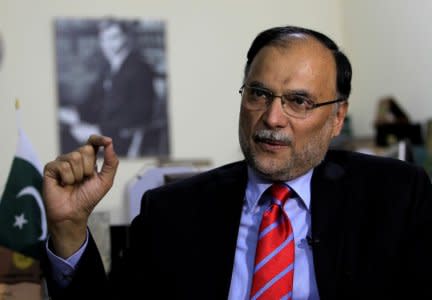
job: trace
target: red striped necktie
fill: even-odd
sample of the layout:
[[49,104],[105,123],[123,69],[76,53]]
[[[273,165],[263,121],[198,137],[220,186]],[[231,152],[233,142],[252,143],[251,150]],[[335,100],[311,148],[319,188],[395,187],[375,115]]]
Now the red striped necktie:
[[273,185],[268,189],[272,198],[271,204],[264,213],[260,226],[256,252],[253,281],[250,295],[251,300],[280,299],[292,299],[294,264],[294,240],[292,227],[288,217],[283,209],[284,204],[291,194],[291,190],[283,184],[279,183]]

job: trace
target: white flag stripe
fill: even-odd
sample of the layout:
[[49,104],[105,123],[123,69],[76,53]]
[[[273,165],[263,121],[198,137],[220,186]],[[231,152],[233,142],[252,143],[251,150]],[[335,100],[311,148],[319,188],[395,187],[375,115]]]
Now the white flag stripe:
[[42,169],[43,171],[42,165],[39,160],[28,138],[24,132],[20,127],[19,130],[19,137],[18,144],[15,157],[18,157],[27,161],[35,167],[39,172],[42,176]]

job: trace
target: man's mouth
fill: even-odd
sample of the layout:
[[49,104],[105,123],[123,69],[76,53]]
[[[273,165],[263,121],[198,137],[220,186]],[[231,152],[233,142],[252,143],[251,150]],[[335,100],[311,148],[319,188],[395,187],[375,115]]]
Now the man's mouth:
[[258,143],[267,144],[273,146],[286,146],[289,144],[285,141],[271,139],[267,139],[257,138],[254,140]]

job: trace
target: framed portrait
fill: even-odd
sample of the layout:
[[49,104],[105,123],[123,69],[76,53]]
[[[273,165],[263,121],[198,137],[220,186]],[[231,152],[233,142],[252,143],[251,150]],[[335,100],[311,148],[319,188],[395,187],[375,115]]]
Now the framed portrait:
[[55,18],[55,40],[56,56],[59,136],[61,153],[68,152],[85,143],[91,134],[102,134],[113,138],[115,150],[120,157],[131,158],[154,156],[161,156],[165,157],[169,155],[169,133],[167,103],[167,73],[165,45],[165,23],[159,20],[123,19],[107,17],[98,19]]

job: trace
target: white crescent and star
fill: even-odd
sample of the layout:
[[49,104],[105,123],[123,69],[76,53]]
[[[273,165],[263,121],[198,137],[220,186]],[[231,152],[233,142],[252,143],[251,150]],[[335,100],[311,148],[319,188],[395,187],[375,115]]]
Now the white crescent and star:
[[[47,235],[47,228],[45,211],[43,203],[42,198],[39,192],[35,187],[31,186],[28,186],[24,188],[17,194],[17,198],[27,195],[31,196],[35,199],[40,211],[41,221],[41,226],[42,232],[40,236],[37,238],[40,240],[45,240],[45,239]],[[25,218],[24,213],[19,214],[21,215],[16,215],[15,218],[15,222],[13,226],[16,226],[22,229],[23,225],[29,222]]]
[[15,223],[13,225],[14,227],[18,227],[20,230],[22,229],[24,224],[28,223],[28,221],[29,220],[25,219],[24,213],[19,214],[21,215],[15,215]]

